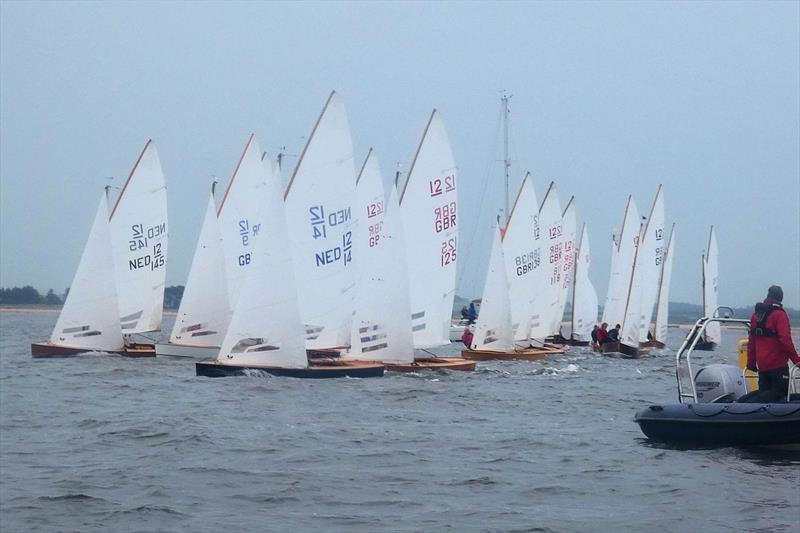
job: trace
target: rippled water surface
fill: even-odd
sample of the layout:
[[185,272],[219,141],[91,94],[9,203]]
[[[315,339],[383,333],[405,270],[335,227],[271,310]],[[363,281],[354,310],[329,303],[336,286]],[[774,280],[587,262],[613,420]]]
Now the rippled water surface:
[[[288,378],[197,378],[191,361],[166,358],[143,360],[87,355],[69,359],[31,360],[29,342],[48,339],[56,313],[0,311],[0,530],[7,531],[421,531],[667,531],[800,531],[800,458],[795,454],[758,450],[677,450],[648,444],[632,419],[635,411],[651,402],[670,402],[676,399],[673,350],[641,360],[612,359],[577,350],[545,361],[480,363],[477,373],[389,374],[381,379],[303,380]],[[671,329],[671,342],[676,348],[685,332]],[[726,332],[725,348],[732,349],[739,335]]]

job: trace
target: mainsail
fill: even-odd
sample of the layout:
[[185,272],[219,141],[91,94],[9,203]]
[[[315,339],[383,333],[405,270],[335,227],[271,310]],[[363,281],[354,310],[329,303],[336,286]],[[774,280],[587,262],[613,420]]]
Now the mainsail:
[[577,227],[576,211],[574,197],[571,197],[566,206],[562,214],[563,228],[560,247],[561,251],[561,257],[560,261],[561,269],[561,289],[558,293],[558,299],[555,311],[551,319],[551,323],[550,328],[553,334],[561,334],[561,326],[569,293],[573,285],[573,280],[575,265],[575,246]]
[[[718,306],[718,246],[715,231],[713,226],[711,226],[706,253],[703,259],[703,316],[708,317],[713,317]],[[706,341],[718,344],[721,342],[721,330],[719,322],[712,322],[706,325],[705,333]]]
[[611,267],[606,299],[603,312],[602,322],[608,323],[610,330],[617,324],[622,324],[625,317],[629,291],[631,286],[635,256],[639,238],[640,227],[638,210],[631,196],[629,196],[623,220],[622,228],[619,234],[615,236],[612,244]]
[[408,274],[397,194],[385,194],[378,159],[370,150],[359,174],[356,185],[358,225],[355,232],[355,252],[358,259],[354,318],[352,326],[350,350],[341,357],[347,359],[370,360],[410,363],[414,360],[413,338],[411,328]]
[[297,294],[297,288],[288,235],[281,185],[271,176],[265,183],[265,190],[261,198],[258,219],[264,227],[258,239],[250,248],[250,265],[243,279],[240,294],[235,305],[232,316],[217,359],[223,363],[243,365],[263,365],[294,368],[303,368],[308,366],[303,337],[303,327],[300,317]]
[[551,182],[539,209],[539,220],[543,234],[543,252],[542,261],[545,266],[532,281],[536,284],[536,293],[534,299],[534,311],[531,324],[530,337],[542,341],[547,337],[558,333],[558,328],[553,325],[560,323],[563,312],[559,315],[559,308],[563,286],[564,230],[560,201],[555,183]]
[[538,204],[530,173],[526,174],[511,210],[509,220],[502,238],[503,255],[505,264],[506,279],[508,283],[511,320],[514,341],[524,341],[528,340],[534,309],[534,300],[537,290],[537,284],[533,281],[544,268],[542,246],[544,240],[538,214]]
[[210,195],[186,285],[170,338],[170,343],[196,346],[217,347],[221,344],[230,316],[224,253],[213,192]]
[[400,201],[409,270],[412,329],[415,348],[426,348],[440,345],[449,344],[449,329],[455,292],[458,229],[457,224],[457,212],[456,167],[444,125],[438,112],[433,110],[416,153],[401,194]]
[[109,227],[107,201],[105,192],[101,197],[91,230],[65,302],[49,341],[55,345],[101,350],[115,351],[123,349],[123,338],[118,315],[117,290],[114,277],[114,264]]
[[659,287],[658,301],[656,307],[655,330],[655,340],[666,345],[668,323],[669,291],[671,280],[673,257],[675,230],[675,224],[673,223],[669,238],[663,252],[661,276]]
[[348,345],[350,339],[355,281],[353,239],[356,221],[353,211],[355,196],[355,174],[352,142],[346,110],[343,102],[337,93],[332,92],[323,109],[301,155],[285,193],[286,211],[295,270],[299,285],[299,304],[306,331],[306,344],[308,348],[330,348]]
[[509,286],[507,282],[505,262],[503,256],[503,249],[499,228],[495,228],[493,241],[487,274],[482,297],[480,314],[478,318],[471,348],[477,350],[488,350],[502,352],[511,352],[514,348],[514,342],[511,324],[511,313],[509,295]]
[[576,340],[587,341],[591,340],[591,332],[597,320],[598,310],[598,297],[588,275],[591,261],[589,237],[587,228],[584,223],[576,255],[577,259],[575,267],[575,280],[573,292],[573,308],[572,337]]
[[651,210],[642,233],[635,267],[640,278],[640,314],[638,322],[638,342],[642,343],[646,342],[655,305],[658,297],[659,283],[665,240],[664,230],[665,222],[664,196],[662,187],[659,185]]
[[153,142],[149,139],[126,181],[110,216],[110,225],[121,327],[125,335],[160,330],[162,316],[168,239],[166,186],[157,151]]

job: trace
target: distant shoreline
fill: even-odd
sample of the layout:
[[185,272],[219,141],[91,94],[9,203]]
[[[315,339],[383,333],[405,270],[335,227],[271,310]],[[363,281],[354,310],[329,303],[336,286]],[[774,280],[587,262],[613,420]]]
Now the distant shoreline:
[[[2,304],[0,307],[0,312],[19,312],[42,313],[57,313],[61,311],[62,305],[35,304],[13,304],[15,305]],[[173,309],[164,309],[162,314],[169,315],[176,315],[177,311]]]

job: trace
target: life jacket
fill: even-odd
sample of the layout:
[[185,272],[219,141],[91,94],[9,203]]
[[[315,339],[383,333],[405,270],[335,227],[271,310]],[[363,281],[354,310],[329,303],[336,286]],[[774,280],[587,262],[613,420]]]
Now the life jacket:
[[773,311],[784,311],[782,306],[779,305],[763,303],[760,302],[755,305],[754,316],[756,320],[756,326],[752,329],[751,334],[755,337],[776,337],[778,336],[777,332],[767,327],[766,324],[767,319]]

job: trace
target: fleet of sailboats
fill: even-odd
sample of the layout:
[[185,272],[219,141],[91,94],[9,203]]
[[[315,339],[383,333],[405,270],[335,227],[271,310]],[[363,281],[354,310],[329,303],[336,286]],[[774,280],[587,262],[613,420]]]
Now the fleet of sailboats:
[[[218,207],[211,187],[186,287],[168,343],[155,346],[132,337],[161,329],[168,238],[166,187],[155,145],[148,140],[109,213],[107,192],[102,195],[70,291],[49,341],[31,344],[33,357],[62,356],[94,351],[133,356],[176,355],[211,359],[195,364],[198,376],[271,375],[302,377],[373,377],[387,370],[414,372],[427,369],[473,370],[476,360],[507,359],[534,360],[564,352],[564,345],[588,346],[597,322],[598,298],[589,276],[591,257],[588,229],[579,225],[574,197],[563,208],[553,181],[538,204],[531,174],[526,174],[510,210],[506,196],[505,218],[494,227],[481,308],[472,339],[460,357],[444,357],[431,352],[449,343],[459,250],[457,168],[440,112],[431,112],[405,181],[385,189],[378,158],[371,148],[357,171],[345,102],[333,91],[326,101],[287,184],[282,181],[280,165],[262,152],[254,135],[250,135]],[[600,351],[634,357],[666,345],[669,291],[674,254],[674,225],[666,236],[663,188],[659,186],[647,218],[641,218],[633,198],[628,197],[621,229],[613,238],[610,278],[601,321],[619,326],[619,341],[604,343]],[[718,251],[713,225],[702,260],[704,314],[711,317],[717,308]],[[698,347],[710,349],[720,341],[720,330],[709,327]],[[571,309],[568,338],[562,329],[568,302]],[[505,172],[507,193],[510,162],[506,140]],[[503,97],[507,125],[509,98]]]

